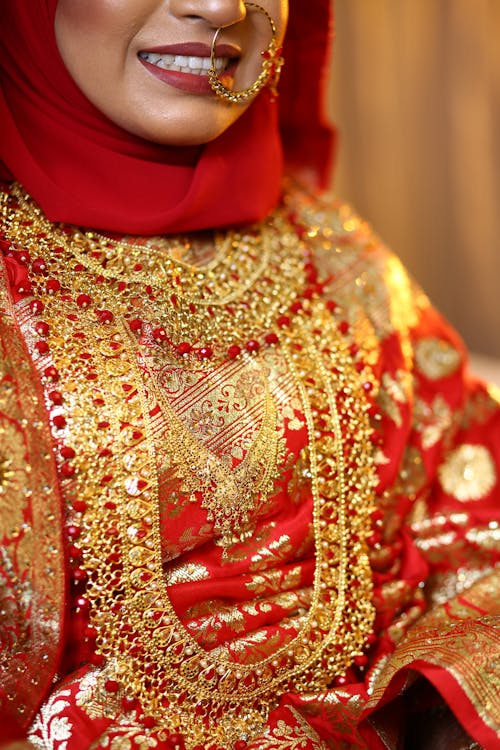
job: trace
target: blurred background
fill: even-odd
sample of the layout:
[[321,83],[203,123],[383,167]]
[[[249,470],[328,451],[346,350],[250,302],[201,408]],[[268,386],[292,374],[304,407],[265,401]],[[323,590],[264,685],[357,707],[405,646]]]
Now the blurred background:
[[500,375],[500,316],[500,2],[496,0],[335,0],[336,30],[331,81],[330,115],[340,131],[339,148],[334,177],[334,192],[350,201],[397,253],[436,304],[464,337],[470,349],[479,355],[479,365],[499,381]]

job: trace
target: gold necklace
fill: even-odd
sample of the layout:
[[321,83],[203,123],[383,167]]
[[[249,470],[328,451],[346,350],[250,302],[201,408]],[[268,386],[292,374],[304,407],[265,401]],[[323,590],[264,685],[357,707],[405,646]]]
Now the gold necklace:
[[[43,265],[49,293],[69,287],[78,292],[76,300],[80,308],[92,307],[100,322],[111,323],[115,316],[123,318],[138,337],[145,331],[174,355],[196,361],[218,361],[239,356],[242,351],[255,352],[264,346],[277,344],[276,327],[286,327],[292,317],[301,311],[303,296],[311,297],[318,282],[314,275],[304,269],[304,248],[278,212],[268,224],[240,232],[234,231],[215,238],[216,251],[213,264],[200,268],[190,266],[143,246],[120,243],[91,231],[82,232],[75,227],[53,225],[46,221],[39,209],[16,184],[12,189],[12,199],[19,204],[20,210],[41,226],[37,236],[25,239],[27,251]],[[6,217],[8,234],[17,232],[15,216]],[[175,248],[181,240],[173,238],[172,244]],[[245,293],[252,290],[251,298]]]
[[[296,637],[269,657],[250,664],[237,664],[223,647],[215,656],[201,647],[180,621],[168,596],[162,564],[154,435],[148,407],[147,387],[136,359],[141,342],[130,327],[130,306],[138,293],[136,275],[144,270],[120,271],[109,287],[101,279],[102,258],[74,228],[52,226],[20,191],[2,201],[4,240],[15,254],[30,253],[31,309],[42,319],[34,325],[46,347],[31,346],[44,377],[55,438],[59,445],[74,434],[79,448],[60,453],[61,482],[70,506],[71,533],[82,547],[83,562],[72,572],[76,580],[86,577],[91,623],[96,631],[96,658],[106,660],[99,673],[101,688],[111,695],[136,697],[157,731],[183,734],[188,750],[200,745],[238,746],[260,733],[281,692],[322,690],[359,658],[373,622],[372,589],[367,547],[375,483],[366,392],[372,383],[367,372],[357,367],[349,351],[350,342],[323,300],[307,294],[284,325],[265,317],[270,298],[296,299],[305,282],[311,247],[301,241],[281,211],[274,215],[261,232],[270,234],[270,250],[278,245],[280,261],[292,256],[296,273],[290,281],[290,264],[282,270],[278,263],[272,291],[261,275],[270,271],[254,250],[265,243],[257,227],[247,235],[232,235],[231,243],[244,236],[253,237],[253,253],[233,247],[234,263],[243,256],[243,268],[259,268],[251,286],[238,265],[230,302],[240,313],[233,321],[232,341],[243,341],[250,329],[256,341],[265,341],[262,328],[275,336],[272,343],[285,359],[300,397],[307,425],[316,561],[311,607]],[[149,306],[153,319],[170,323],[177,307],[168,297],[181,286],[188,306],[216,288],[225,296],[226,280],[211,279],[211,291],[178,277],[165,275],[161,292],[151,283]],[[225,312],[210,319],[214,350],[221,354],[228,312],[224,306],[212,306]],[[82,293],[105,303],[113,317],[104,318],[92,304],[80,305]],[[125,302],[110,298],[125,283]],[[170,341],[178,331],[174,321],[166,333]],[[240,356],[259,357],[258,350],[246,350]],[[259,296],[263,282],[268,294],[264,300]],[[204,364],[216,367],[216,356]],[[273,312],[285,315],[280,303]],[[176,456],[181,469],[186,457]]]
[[153,387],[172,431],[179,437],[176,441],[171,441],[170,457],[172,466],[172,476],[176,475],[175,466],[188,467],[188,471],[184,470],[179,482],[181,493],[197,503],[197,495],[202,494],[201,506],[207,510],[207,517],[221,538],[220,544],[226,550],[248,530],[249,517],[257,504],[257,497],[271,492],[276,476],[276,469],[283,452],[280,446],[280,436],[278,432],[275,401],[266,382],[264,386],[265,392],[264,412],[260,429],[245,458],[236,469],[231,470],[185,428],[159,387]]

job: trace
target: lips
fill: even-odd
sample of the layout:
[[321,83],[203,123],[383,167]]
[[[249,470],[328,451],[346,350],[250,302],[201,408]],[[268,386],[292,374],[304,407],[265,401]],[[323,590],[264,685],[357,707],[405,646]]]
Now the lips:
[[[211,47],[202,43],[180,43],[172,45],[167,45],[141,50],[138,55],[139,60],[150,73],[163,82],[183,90],[194,93],[205,94],[212,93],[207,74],[212,65],[211,60]],[[230,82],[234,75],[241,53],[238,47],[228,44],[218,44],[215,49],[215,66],[219,75],[224,77],[224,82]]]

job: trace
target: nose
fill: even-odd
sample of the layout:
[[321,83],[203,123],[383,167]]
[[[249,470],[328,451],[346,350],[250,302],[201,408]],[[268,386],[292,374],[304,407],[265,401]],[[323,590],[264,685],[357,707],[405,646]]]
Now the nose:
[[243,0],[171,0],[170,7],[172,14],[178,17],[189,18],[196,20],[203,20],[209,24],[212,28],[226,27],[241,22],[246,16],[246,8]]

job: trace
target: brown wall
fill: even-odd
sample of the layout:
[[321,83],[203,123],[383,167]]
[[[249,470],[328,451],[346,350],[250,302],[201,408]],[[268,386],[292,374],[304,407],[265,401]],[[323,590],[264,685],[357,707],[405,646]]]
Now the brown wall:
[[340,148],[334,183],[335,191],[352,202],[401,257],[441,310],[449,317],[474,351],[500,357],[500,1],[491,0],[335,0],[336,30],[331,88],[331,111],[341,133]]

